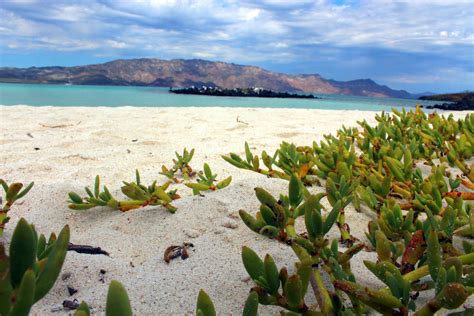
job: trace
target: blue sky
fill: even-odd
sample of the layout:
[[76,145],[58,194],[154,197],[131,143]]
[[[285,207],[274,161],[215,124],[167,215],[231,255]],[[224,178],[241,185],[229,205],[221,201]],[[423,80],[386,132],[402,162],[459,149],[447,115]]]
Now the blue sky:
[[197,58],[254,65],[285,73],[317,73],[328,79],[345,80],[370,78],[394,88],[417,92],[429,91],[442,92],[474,90],[474,1],[424,0],[400,1],[374,0],[300,0],[226,1],[104,0],[63,1],[59,0],[0,0],[0,66],[22,67],[60,65],[69,66],[104,62],[120,58],[152,57],[165,59],[182,58]]

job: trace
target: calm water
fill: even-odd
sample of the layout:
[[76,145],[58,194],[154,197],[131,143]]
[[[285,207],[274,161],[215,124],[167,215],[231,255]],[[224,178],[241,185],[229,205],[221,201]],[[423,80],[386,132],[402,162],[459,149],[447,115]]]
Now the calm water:
[[277,108],[300,108],[358,110],[388,110],[392,107],[414,107],[416,103],[425,104],[434,104],[433,102],[390,98],[376,98],[351,96],[317,95],[324,99],[288,99],[266,98],[219,97],[186,95],[179,95],[168,93],[168,88],[146,87],[90,86],[23,84],[0,84],[0,105],[20,105],[18,104],[37,106],[106,106],[110,107],[123,106],[168,107],[254,107]]

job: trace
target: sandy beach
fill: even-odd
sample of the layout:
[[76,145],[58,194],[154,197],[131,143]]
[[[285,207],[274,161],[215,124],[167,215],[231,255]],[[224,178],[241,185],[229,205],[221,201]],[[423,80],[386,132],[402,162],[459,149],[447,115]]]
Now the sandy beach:
[[[69,315],[61,306],[64,299],[87,301],[95,314],[103,314],[108,284],[115,278],[126,286],[135,315],[193,315],[198,290],[202,288],[210,295],[219,315],[240,315],[249,290],[253,286],[241,262],[241,247],[246,244],[262,257],[267,253],[271,254],[279,267],[287,266],[291,274],[295,257],[290,248],[251,232],[238,217],[239,208],[254,214],[260,206],[254,194],[254,187],[262,187],[275,194],[286,192],[288,183],[235,168],[220,157],[230,152],[243,154],[245,140],[258,154],[264,149],[272,153],[283,140],[305,146],[322,139],[324,134],[333,133],[342,126],[357,126],[357,121],[365,119],[374,125],[376,112],[296,109],[223,108],[51,107],[1,106],[0,111],[0,177],[10,182],[36,183],[33,189],[9,214],[11,218],[2,239],[9,240],[18,218],[24,217],[43,233],[58,232],[66,224],[70,225],[72,243],[97,246],[109,252],[111,256],[68,253],[62,272],[71,276],[59,279],[50,293],[34,307],[34,312],[40,315]],[[220,191],[193,196],[191,190],[183,185],[174,185],[182,197],[174,203],[179,210],[173,215],[161,207],[148,207],[124,213],[104,208],[96,208],[85,211],[74,211],[67,208],[68,191],[83,192],[83,186],[91,186],[97,173],[115,196],[121,196],[121,181],[134,181],[135,168],[140,170],[143,182],[151,183],[154,179],[163,184],[167,179],[159,173],[163,164],[170,166],[175,151],[181,152],[184,147],[197,150],[190,166],[199,170],[206,161],[221,180],[230,175],[234,178],[230,186]],[[362,265],[362,260],[375,260],[375,253],[361,252],[354,259],[353,272],[361,283],[382,286]],[[363,241],[369,214],[357,213],[351,205],[345,212],[353,235]],[[194,245],[187,260],[175,259],[168,264],[162,259],[165,248],[187,242]],[[261,306],[260,315],[275,315],[281,309]],[[67,285],[79,291],[69,297]],[[466,112],[457,112],[454,117],[464,117]],[[319,192],[320,188],[313,187],[312,192]],[[339,236],[334,230],[331,236]]]

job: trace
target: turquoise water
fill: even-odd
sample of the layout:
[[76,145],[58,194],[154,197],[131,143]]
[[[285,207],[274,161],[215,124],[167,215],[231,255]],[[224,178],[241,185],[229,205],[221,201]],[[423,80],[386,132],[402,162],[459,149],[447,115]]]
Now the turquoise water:
[[414,107],[417,103],[424,104],[433,104],[433,102],[404,99],[360,97],[356,96],[326,95],[317,95],[323,99],[288,99],[266,98],[221,97],[186,95],[178,95],[169,93],[167,88],[149,87],[97,86],[85,86],[38,84],[6,84],[0,83],[0,105],[17,105],[21,104],[35,106],[105,106],[109,107],[126,106],[165,107],[251,107],[278,108],[304,108],[349,110],[353,109],[362,110],[388,110],[392,107]]

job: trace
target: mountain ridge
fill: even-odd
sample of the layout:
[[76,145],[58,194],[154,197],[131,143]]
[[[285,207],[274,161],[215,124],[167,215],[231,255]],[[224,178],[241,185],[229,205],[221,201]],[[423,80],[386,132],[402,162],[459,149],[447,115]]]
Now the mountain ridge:
[[59,66],[22,68],[0,67],[0,82],[19,83],[39,83],[62,84],[93,85],[153,86],[172,87],[209,86],[215,86],[228,89],[236,88],[257,87],[279,92],[337,94],[384,97],[413,98],[411,94],[404,90],[394,90],[384,85],[380,85],[370,79],[359,79],[348,81],[338,81],[324,78],[318,74],[288,74],[272,71],[256,66],[244,65],[199,59],[179,59],[165,60],[153,58],[140,58],[136,59],[120,59],[103,63],[69,67]]

